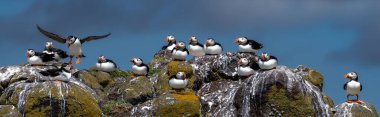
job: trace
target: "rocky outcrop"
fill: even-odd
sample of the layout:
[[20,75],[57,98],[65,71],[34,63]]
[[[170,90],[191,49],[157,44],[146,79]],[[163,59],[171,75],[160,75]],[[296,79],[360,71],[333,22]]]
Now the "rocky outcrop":
[[0,105],[0,115],[4,117],[18,117],[22,116],[19,112],[17,108],[12,105]]
[[336,117],[377,117],[379,116],[378,113],[374,107],[374,106],[367,102],[363,101],[362,102],[361,104],[355,103],[357,102],[349,103],[345,102],[339,105],[335,106],[335,107],[333,110],[335,114],[333,115]]

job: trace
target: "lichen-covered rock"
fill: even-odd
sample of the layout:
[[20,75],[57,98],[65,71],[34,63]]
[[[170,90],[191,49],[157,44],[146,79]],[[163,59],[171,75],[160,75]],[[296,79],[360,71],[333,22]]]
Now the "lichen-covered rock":
[[12,105],[0,105],[0,116],[5,117],[20,117],[22,116],[21,113],[19,113],[18,109]]
[[299,66],[293,71],[296,73],[302,76],[302,78],[310,82],[314,85],[317,86],[322,92],[323,84],[323,79],[324,81],[323,75],[319,72],[312,69],[308,67],[300,65],[301,66]]
[[345,102],[339,105],[335,106],[335,107],[333,110],[335,114],[333,115],[336,117],[377,117],[379,116],[377,111],[376,110],[374,106],[367,102],[363,101],[361,102],[364,102],[360,104],[354,103],[349,103]]
[[137,77],[133,78],[125,83],[119,90],[122,91],[122,95],[124,100],[134,105],[139,104],[137,103],[142,103],[153,98],[154,90],[153,83],[146,77],[140,76],[142,77]]
[[197,117],[201,115],[200,112],[200,104],[197,96],[191,91],[186,91],[184,92],[173,92],[171,93],[167,92],[161,95],[153,101],[154,106],[158,109],[155,111],[154,115],[160,117]]
[[154,56],[152,60],[150,61],[149,66],[151,67],[151,71],[162,71],[160,70],[166,68],[168,63],[173,60],[172,59],[171,51],[166,50],[162,50],[158,52],[154,55]]

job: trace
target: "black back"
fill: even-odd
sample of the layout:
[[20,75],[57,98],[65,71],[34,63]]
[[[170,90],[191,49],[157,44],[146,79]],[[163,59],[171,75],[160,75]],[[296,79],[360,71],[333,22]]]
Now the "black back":
[[248,40],[247,44],[248,42],[249,46],[250,44],[252,48],[253,49],[257,50],[263,48],[263,45],[262,44],[257,42],[253,40]]

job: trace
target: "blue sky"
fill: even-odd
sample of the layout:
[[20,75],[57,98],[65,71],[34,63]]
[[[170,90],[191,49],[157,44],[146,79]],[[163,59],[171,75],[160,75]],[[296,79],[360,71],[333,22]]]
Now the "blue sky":
[[[232,2],[228,0],[196,0],[190,1],[156,0],[152,1],[144,0],[135,1],[131,0],[108,1],[100,0],[60,0],[54,1],[32,0],[25,1],[3,0],[0,4],[0,49],[1,57],[0,66],[13,65],[25,63],[25,50],[31,48],[42,50],[46,41],[50,41],[36,30],[36,23],[48,31],[57,33],[63,36],[74,35],[81,37],[111,33],[113,34],[107,39],[86,43],[84,49],[86,57],[77,68],[84,69],[94,65],[99,55],[104,55],[117,62],[121,69],[130,69],[129,59],[133,57],[142,57],[147,63],[164,44],[164,38],[169,34],[174,34],[178,40],[187,41],[189,36],[194,35],[202,42],[208,37],[212,37],[222,44],[226,51],[236,52],[237,47],[233,42],[235,37],[246,36],[263,43],[265,47],[261,52],[268,52],[278,57],[281,64],[294,68],[300,64],[311,67],[322,72],[325,77],[324,90],[334,101],[336,105],[345,101],[345,94],[342,88],[346,80],[342,78],[346,72],[355,71],[359,73],[360,81],[364,86],[361,98],[372,103],[379,109],[380,105],[380,95],[377,85],[380,80],[378,73],[380,73],[380,56],[379,52],[380,34],[380,20],[379,7],[380,1],[372,0],[363,0],[359,1],[349,0],[338,0],[332,1],[324,0],[239,0]],[[62,44],[54,43],[58,48],[66,48]]]

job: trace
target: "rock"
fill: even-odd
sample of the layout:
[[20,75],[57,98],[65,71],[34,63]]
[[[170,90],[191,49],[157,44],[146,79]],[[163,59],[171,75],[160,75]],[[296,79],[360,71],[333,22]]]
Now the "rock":
[[166,50],[162,50],[158,52],[154,55],[154,56],[150,63],[149,64],[149,65],[151,69],[150,71],[154,71],[157,72],[162,70],[160,69],[166,68],[168,63],[172,60],[171,56],[171,51]]
[[156,110],[155,111],[154,116],[165,117],[163,116],[172,117],[197,117],[201,115],[200,110],[200,104],[197,96],[191,91],[185,91],[183,92],[174,92],[172,93],[166,92],[157,98],[153,100],[153,106],[158,109]]
[[12,105],[0,105],[0,115],[4,117],[20,117],[22,116],[17,109],[17,108]]
[[96,72],[94,73],[93,73],[96,78],[98,79],[98,83],[104,88],[109,84],[111,83],[112,79],[111,80],[111,75],[109,73],[103,72]]
[[130,80],[125,83],[119,90],[122,91],[122,95],[124,100],[134,105],[141,103],[142,103],[153,98],[154,90],[153,83],[146,77],[140,76],[142,77],[137,77]]
[[301,66],[299,66],[293,71],[296,73],[300,75],[304,79],[310,82],[314,85],[317,86],[322,92],[323,84],[323,79],[324,81],[323,75],[319,72],[312,69],[308,67],[300,65]]
[[358,104],[354,102],[355,103],[349,103],[345,102],[339,105],[335,106],[334,110],[333,110],[335,114],[333,115],[336,117],[377,117],[379,116],[377,111],[376,110],[374,106],[367,102],[363,101],[362,101],[363,102],[362,104]]

